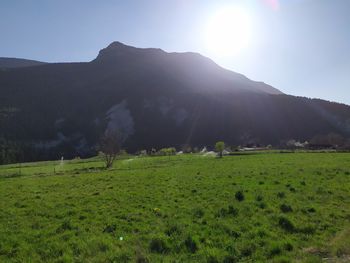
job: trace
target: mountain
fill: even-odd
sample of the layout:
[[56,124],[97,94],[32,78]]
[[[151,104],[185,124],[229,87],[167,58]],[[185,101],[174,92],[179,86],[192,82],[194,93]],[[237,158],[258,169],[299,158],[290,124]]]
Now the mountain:
[[92,62],[76,63],[51,63],[0,71],[0,137],[28,150],[21,154],[24,160],[37,159],[56,159],[61,157],[88,156],[96,153],[95,146],[98,140],[106,130],[119,129],[124,146],[128,151],[175,146],[179,148],[185,145],[198,146],[212,145],[219,140],[223,140],[230,145],[241,145],[254,143],[278,145],[282,142],[291,139],[303,141],[308,140],[317,135],[335,133],[345,137],[350,137],[350,106],[319,100],[291,96],[261,82],[253,81],[242,75],[222,68],[209,59],[195,53],[168,53],[158,49],[141,49],[115,42],[100,51],[97,57]]
[[32,60],[23,59],[15,58],[10,58],[0,57],[0,69],[17,68],[35,66],[45,64],[45,62],[43,62]]

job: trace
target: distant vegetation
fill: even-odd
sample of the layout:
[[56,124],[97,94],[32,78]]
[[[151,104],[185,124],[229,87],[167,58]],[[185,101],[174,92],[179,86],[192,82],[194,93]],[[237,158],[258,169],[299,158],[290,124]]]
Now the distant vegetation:
[[[338,134],[331,133],[326,135],[318,135],[310,139],[310,141],[301,142],[294,139],[283,141],[278,145],[274,146],[270,145],[266,146],[258,143],[248,143],[236,146],[226,144],[222,141],[217,142],[213,145],[201,146],[192,146],[187,144],[179,147],[177,152],[176,147],[169,147],[157,149],[155,148],[145,149],[129,153],[146,156],[147,155],[155,156],[174,155],[178,153],[198,153],[204,149],[211,149],[218,153],[218,156],[221,157],[225,154],[230,154],[230,152],[244,151],[257,149],[262,150],[293,150],[318,151],[323,150],[346,151],[350,151],[350,140]],[[80,156],[77,151],[75,155],[69,154],[67,156],[63,154],[70,151],[75,152],[70,146],[65,144],[61,145],[53,152],[49,149],[45,149],[31,143],[27,143],[14,140],[5,139],[5,137],[0,136],[0,164],[8,164],[20,162],[25,162],[45,160],[57,160],[63,157],[71,159]],[[106,163],[106,167],[110,167],[121,149],[125,152],[119,131],[112,134],[106,132],[101,138],[92,152],[96,155],[100,152],[105,159]]]
[[104,159],[97,157],[87,160],[57,161],[0,166],[0,262],[174,262],[277,262],[348,262],[350,253],[350,153],[294,153],[287,151],[281,155],[279,151],[251,152],[235,152],[223,158],[215,158],[207,153],[174,155],[174,150],[162,150],[165,156],[155,156],[151,153],[147,156],[119,155],[111,169],[106,170]]

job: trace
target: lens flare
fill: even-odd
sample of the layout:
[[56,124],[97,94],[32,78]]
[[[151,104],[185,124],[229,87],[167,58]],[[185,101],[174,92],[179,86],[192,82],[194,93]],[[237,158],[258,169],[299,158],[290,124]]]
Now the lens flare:
[[209,51],[218,55],[225,56],[229,56],[236,55],[249,46],[252,40],[252,20],[249,14],[246,10],[236,7],[230,7],[218,11],[210,18],[208,24],[206,28],[205,40],[207,47]]

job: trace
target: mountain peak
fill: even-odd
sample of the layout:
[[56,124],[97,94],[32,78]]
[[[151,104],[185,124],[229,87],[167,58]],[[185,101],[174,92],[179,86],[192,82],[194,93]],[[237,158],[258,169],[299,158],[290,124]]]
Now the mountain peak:
[[119,48],[117,49],[124,48],[134,48],[136,47],[129,46],[123,43],[118,41],[115,41],[111,43],[104,49],[114,49]]
[[122,57],[128,55],[133,55],[142,53],[146,51],[151,52],[164,52],[164,51],[160,49],[150,48],[138,48],[124,44],[124,43],[118,41],[114,41],[105,48],[101,49],[96,59],[97,60],[111,60]]

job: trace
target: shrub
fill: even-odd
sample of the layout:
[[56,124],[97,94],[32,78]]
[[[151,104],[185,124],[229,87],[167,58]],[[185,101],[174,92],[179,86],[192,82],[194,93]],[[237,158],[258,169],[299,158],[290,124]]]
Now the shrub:
[[136,263],[149,263],[150,262],[145,256],[141,255],[137,255],[136,259]]
[[315,213],[316,212],[315,208],[311,207],[312,208],[309,208],[308,207],[307,212],[311,213]]
[[291,206],[286,204],[282,204],[280,207],[280,210],[284,213],[292,212],[293,210]]
[[150,242],[149,247],[150,251],[154,253],[164,254],[168,252],[169,249],[166,243],[163,239],[156,237],[158,238],[153,238]]
[[238,214],[238,209],[237,209],[230,205],[228,208],[229,209],[223,208],[222,208],[216,213],[216,217],[225,217],[229,215],[233,216],[237,216]]
[[296,192],[296,189],[294,187],[290,187],[289,190],[292,192]]
[[103,242],[99,242],[97,245],[99,250],[102,252],[105,252],[109,250],[109,248],[108,244],[107,244]]
[[288,242],[289,243],[285,243],[284,245],[284,249],[287,251],[292,251],[294,248],[292,244]]
[[240,233],[236,231],[229,228],[226,228],[225,231],[229,236],[234,238],[236,239],[240,237],[241,235]]
[[255,249],[253,245],[248,245],[244,247],[241,251],[241,255],[244,257],[248,257],[252,255]]
[[199,208],[195,208],[197,209],[194,209],[193,213],[196,218],[201,218],[204,216],[204,212],[203,209]]
[[224,257],[223,262],[224,263],[234,263],[239,262],[239,261],[237,257],[233,255],[228,255]]
[[219,260],[215,257],[217,256],[211,255],[207,257],[207,263],[219,263]]
[[295,231],[295,227],[294,225],[288,218],[284,217],[280,217],[278,223],[281,228],[288,232],[293,232]]
[[239,202],[243,201],[245,197],[244,198],[244,194],[243,191],[237,191],[235,194],[236,201],[237,199]]
[[165,233],[166,235],[171,236],[176,234],[180,234],[181,233],[181,229],[178,227],[180,226],[174,225],[170,227],[165,231]]
[[173,147],[169,147],[171,148],[163,148],[159,150],[158,154],[164,156],[168,156],[177,154],[176,153],[176,149]]
[[273,257],[277,255],[281,254],[282,251],[279,245],[273,245],[269,252],[269,254],[272,258]]
[[259,194],[259,195],[256,196],[256,201],[260,202],[261,201],[263,200],[263,196]]
[[285,193],[283,192],[278,192],[277,195],[277,197],[283,199],[281,198],[285,198]]
[[108,225],[104,228],[103,232],[106,233],[113,233],[116,229],[116,225],[114,224],[110,225]]
[[234,207],[230,205],[228,208],[228,214],[234,216],[238,215],[238,209],[237,209]]
[[266,203],[262,202],[261,201],[258,205],[259,208],[264,209],[267,207]]
[[194,253],[198,250],[198,247],[196,241],[190,236],[188,236],[184,242],[184,244],[186,248],[189,252]]
[[298,231],[299,232],[303,234],[310,235],[314,234],[316,230],[313,226],[304,226],[306,227],[299,228]]

